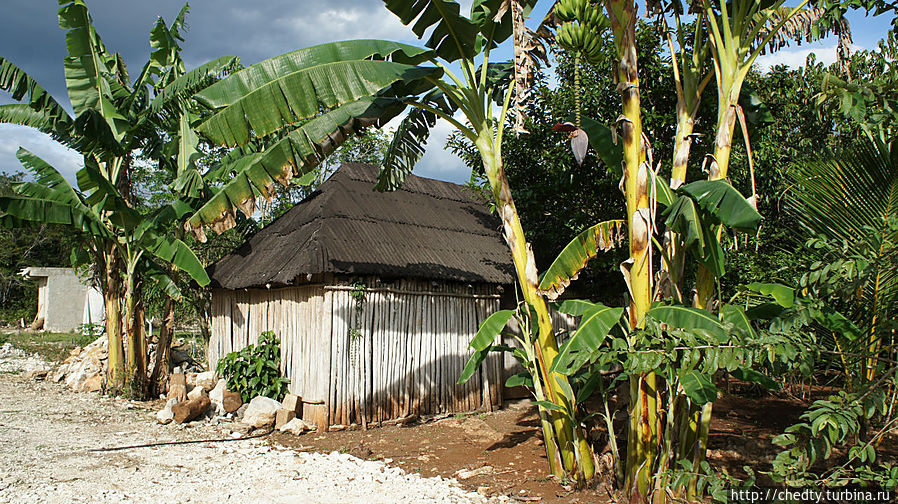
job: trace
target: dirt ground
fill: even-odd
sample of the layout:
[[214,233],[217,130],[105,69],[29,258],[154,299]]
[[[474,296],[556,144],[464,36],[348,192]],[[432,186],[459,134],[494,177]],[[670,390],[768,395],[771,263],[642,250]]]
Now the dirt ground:
[[490,499],[459,487],[453,480],[407,473],[382,461],[366,461],[338,451],[326,453],[292,449],[271,443],[267,437],[231,440],[227,422],[213,420],[180,425],[159,425],[154,418],[161,401],[143,403],[73,392],[55,383],[27,380],[21,373],[0,372],[0,503],[222,503],[273,503],[338,504],[361,502],[369,504],[480,504],[510,502],[501,498]]
[[[230,441],[229,422],[221,420],[193,422],[186,426],[158,425],[153,418],[163,401],[137,402],[72,392],[54,383],[27,380],[20,374],[4,372],[0,374],[0,502],[358,502],[481,502],[605,503],[618,501],[606,477],[593,488],[576,490],[548,476],[546,458],[535,408],[527,399],[508,401],[500,411],[435,418],[406,425],[299,435],[275,433],[257,439]],[[767,470],[778,449],[770,440],[796,421],[809,402],[832,391],[818,390],[805,400],[736,390],[716,402],[708,452],[712,466],[744,478],[743,466],[750,466],[755,472]],[[898,459],[898,437],[892,436],[880,446],[881,456]],[[189,443],[103,452],[94,449],[172,441]]]
[[[369,429],[311,434],[298,437],[277,433],[272,435],[273,442],[292,447],[310,447],[323,451],[337,450],[371,460],[388,460],[409,472],[430,476],[454,477],[466,488],[487,495],[509,495],[519,501],[537,501],[547,503],[614,502],[617,496],[609,484],[600,481],[597,488],[578,490],[567,488],[547,475],[547,463],[535,408],[526,399],[506,403],[502,410],[490,413],[451,416],[440,420],[408,426],[387,426]],[[768,396],[748,399],[729,395],[716,402],[709,445],[709,460],[716,469],[725,469],[734,476],[746,477],[743,466],[748,465],[755,471],[767,469],[778,450],[770,441],[786,427],[796,422],[805,405],[801,401]]]

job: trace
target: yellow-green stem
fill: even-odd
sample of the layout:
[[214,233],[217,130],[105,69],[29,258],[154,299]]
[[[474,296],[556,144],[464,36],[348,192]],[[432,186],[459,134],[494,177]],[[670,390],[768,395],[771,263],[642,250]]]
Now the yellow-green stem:
[[124,369],[124,360],[122,334],[121,305],[121,281],[116,270],[116,260],[115,249],[111,246],[103,252],[104,265],[106,269],[104,281],[104,303],[106,311],[106,330],[108,347],[107,374],[107,385],[109,389],[116,390],[120,388],[124,381],[125,374]]
[[[643,142],[636,42],[635,38],[636,6],[632,0],[605,0],[606,13],[611,23],[618,60],[615,75],[622,101],[622,115],[617,124],[623,144],[624,156],[623,167],[630,250],[630,257],[623,267],[628,283],[631,299],[629,310],[630,326],[635,329],[643,327],[652,298],[652,282],[651,239],[653,222],[647,188],[650,178],[650,168],[646,160],[646,147]],[[653,373],[630,377],[630,400],[626,487],[631,499],[646,500],[651,489],[659,442],[659,412],[657,376]]]
[[[568,380],[565,375],[549,371],[558,353],[558,349],[546,303],[538,291],[539,280],[533,252],[525,237],[502,164],[500,146],[495,145],[490,131],[484,127],[476,143],[482,158],[485,172],[490,183],[495,201],[503,224],[503,234],[512,254],[513,261],[524,300],[537,314],[538,335],[535,347],[539,372],[547,399],[557,404],[563,404],[562,397],[572,406],[576,406],[576,397],[567,397],[562,383],[567,384]],[[553,459],[549,460],[553,473],[561,477],[572,476],[583,483],[594,477],[594,465],[591,448],[579,429],[570,418],[559,411],[552,411],[547,413],[551,419],[563,466],[559,469]],[[553,440],[546,438],[547,447]],[[548,437],[553,433],[545,432]]]

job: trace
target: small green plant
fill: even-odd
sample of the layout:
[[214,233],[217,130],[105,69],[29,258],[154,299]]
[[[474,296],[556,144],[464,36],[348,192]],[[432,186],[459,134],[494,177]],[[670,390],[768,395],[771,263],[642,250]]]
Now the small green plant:
[[351,327],[348,332],[351,358],[353,363],[357,362],[358,348],[363,335],[360,329],[366,294],[367,285],[360,282],[350,284],[351,289],[350,296],[355,300],[354,312],[355,310],[355,320],[354,327]]
[[239,393],[245,402],[259,395],[282,401],[288,391],[287,386],[290,381],[280,375],[280,356],[279,341],[274,332],[268,331],[262,333],[257,344],[248,346],[238,351],[230,353],[218,362],[217,369],[218,373],[226,379],[228,389]]
[[96,323],[83,323],[78,326],[76,330],[77,333],[86,337],[90,337],[95,338],[101,335],[105,332],[105,325]]

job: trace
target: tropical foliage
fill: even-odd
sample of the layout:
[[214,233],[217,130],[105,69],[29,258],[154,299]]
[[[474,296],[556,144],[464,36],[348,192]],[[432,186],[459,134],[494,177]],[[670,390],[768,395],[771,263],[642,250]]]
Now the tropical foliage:
[[[898,471],[883,462],[880,447],[895,424],[895,301],[898,296],[898,164],[894,146],[896,38],[891,33],[878,50],[849,57],[850,30],[842,14],[858,5],[875,14],[896,12],[886,1],[823,1],[647,2],[644,22],[633,0],[559,0],[534,31],[524,24],[537,2],[528,0],[475,0],[466,14],[455,0],[385,1],[385,6],[423,42],[423,47],[381,40],[348,40],[303,48],[242,68],[233,57],[220,58],[188,72],[180,56],[185,9],[169,27],[161,19],[151,33],[152,55],[138,78],[132,81],[119,57],[103,47],[81,0],[70,0],[60,10],[60,26],[68,32],[67,82],[74,116],[11,62],[0,60],[0,86],[21,103],[0,106],[0,121],[33,126],[85,155],[76,190],[46,162],[23,150],[18,155],[35,180],[19,181],[0,200],[0,221],[10,227],[38,223],[75,228],[107,296],[109,348],[129,354],[112,377],[143,367],[142,304],[149,281],[166,320],[172,320],[177,296],[188,290],[200,311],[205,296],[188,281],[207,282],[202,266],[301,198],[330,172],[342,155],[382,163],[377,190],[396,190],[421,158],[430,131],[440,119],[456,129],[451,145],[472,168],[471,186],[497,211],[515,268],[518,305],[487,316],[469,345],[473,352],[458,381],[468,381],[491,352],[508,352],[524,369],[505,383],[529,388],[533,394],[551,474],[582,486],[606,478],[631,502],[724,499],[738,482],[706,461],[715,402],[730,379],[767,391],[835,375],[840,391],[815,401],[775,442],[782,447],[767,475],[788,485],[898,484]],[[264,333],[259,344],[227,356],[218,369],[244,397],[284,394],[276,337]],[[829,34],[839,36],[839,63],[826,69],[812,58],[801,70],[752,68],[761,53]],[[613,462],[609,468],[598,461],[590,419],[597,418]],[[560,338],[552,324],[552,309],[577,321],[577,327]],[[550,61],[558,64],[555,81],[538,70]],[[494,61],[503,46],[512,46],[513,61]],[[393,120],[398,123],[390,139],[375,131]],[[207,227],[223,235],[204,244]],[[152,196],[139,196],[147,179]],[[159,168],[140,170],[141,161]]]
[[248,402],[259,395],[281,401],[287,393],[289,381],[280,375],[280,362],[281,356],[279,340],[275,334],[269,331],[261,334],[258,343],[247,346],[240,350],[228,354],[218,362],[217,371],[227,382],[228,390],[239,392],[244,402]]
[[[145,213],[135,209],[131,183],[132,167],[139,154],[161,162],[169,145],[181,145],[183,154],[177,157],[183,172],[190,172],[187,119],[183,112],[178,118],[183,128],[167,126],[165,113],[171,103],[181,103],[185,93],[209,83],[237,62],[234,58],[221,58],[186,74],[178,45],[188,9],[185,5],[170,27],[160,18],[149,35],[153,51],[138,77],[132,82],[120,55],[108,51],[93,26],[87,7],[81,0],[60,3],[59,28],[66,30],[67,56],[65,62],[65,75],[73,116],[37,82],[10,61],[0,57],[0,87],[21,103],[2,106],[0,118],[3,122],[31,126],[79,152],[84,158],[84,167],[78,172],[78,192],[52,167],[26,151],[19,151],[19,159],[33,173],[34,181],[15,185],[16,195],[2,198],[0,216],[7,227],[52,223],[72,227],[86,246],[72,258],[76,263],[93,265],[95,278],[104,292],[107,316],[106,331],[109,341],[109,385],[117,390],[126,380],[139,396],[146,392],[147,352],[140,292],[144,280],[163,283],[169,295],[180,295],[165,270],[166,266],[183,270],[202,284],[209,283],[202,265],[184,242],[169,236],[160,227],[184,216],[186,205],[174,204]],[[185,135],[171,140],[171,131]]]

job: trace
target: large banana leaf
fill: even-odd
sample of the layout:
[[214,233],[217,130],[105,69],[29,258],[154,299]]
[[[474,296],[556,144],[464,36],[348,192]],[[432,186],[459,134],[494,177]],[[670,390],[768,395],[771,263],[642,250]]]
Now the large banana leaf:
[[199,140],[191,125],[190,114],[184,111],[179,119],[178,150],[176,158],[177,169],[173,186],[176,193],[186,198],[198,198],[202,196],[205,185],[196,163],[201,157],[198,147]]
[[414,168],[425,152],[425,146],[431,129],[436,123],[437,118],[435,114],[420,108],[412,108],[399,125],[387,150],[375,189],[379,191],[391,191],[399,188]]
[[89,110],[98,112],[103,118],[116,141],[120,141],[129,127],[128,121],[116,107],[114,93],[123,89],[110,78],[116,73],[117,59],[109,54],[93,26],[87,7],[82,0],[74,0],[58,9],[59,27],[67,31],[66,40],[68,55],[64,61],[66,82],[70,100],[76,117]]
[[715,223],[721,223],[733,229],[748,230],[755,230],[760,222],[761,216],[753,206],[726,180],[701,180],[679,187],[678,192],[689,195],[704,212],[711,217],[711,221]]
[[20,147],[15,155],[19,160],[32,174],[35,181],[15,186],[16,193],[22,196],[46,198],[69,204],[81,204],[82,200],[76,191],[60,173],[48,163],[36,155],[25,149]]
[[158,234],[154,229],[149,229],[143,234],[139,245],[154,256],[184,271],[200,285],[205,286],[209,284],[210,280],[203,265],[188,245],[179,239],[175,239],[163,234]]
[[[436,114],[418,107],[413,107],[401,122],[394,134],[385,156],[375,189],[379,191],[392,191],[399,188],[424,154],[427,140],[431,129],[436,123]],[[453,115],[456,110],[454,103],[447,99],[441,89],[434,89],[422,96],[418,101],[449,116]]]
[[234,214],[238,209],[248,216],[255,212],[255,202],[258,195],[270,200],[276,183],[286,185],[294,175],[308,173],[351,135],[373,124],[385,122],[400,112],[405,105],[396,100],[369,97],[348,104],[314,118],[301,126],[263,152],[250,154],[238,160],[229,170],[237,174],[188,220],[187,226],[203,240],[202,226],[207,225],[219,233],[235,225]]
[[715,230],[707,220],[708,213],[700,211],[698,204],[689,196],[680,196],[674,200],[674,203],[665,210],[666,219],[665,224],[672,230],[680,234],[683,238],[684,246],[694,252],[697,259],[711,271],[717,277],[724,275],[724,257],[723,250],[715,234]]
[[[226,106],[199,126],[198,131],[214,142],[229,146],[246,144],[254,133],[257,137],[267,135],[285,126],[319,114],[322,108],[329,109],[372,95],[400,80],[416,80],[431,76],[439,76],[441,69],[421,67],[379,60],[351,60],[321,64],[290,73],[249,91],[238,100]],[[209,98],[214,85],[200,94],[201,98]]]
[[162,18],[158,18],[150,34],[150,45],[153,50],[150,55],[149,63],[151,67],[160,70],[168,67],[175,72],[183,75],[185,68],[180,56],[181,48],[179,42],[185,41],[178,31],[185,25],[186,16],[189,11],[189,5],[185,3],[170,29]]
[[179,302],[182,298],[182,293],[176,282],[170,277],[167,271],[154,261],[147,260],[144,275],[152,281],[160,291],[164,292],[166,296]]
[[514,310],[501,310],[494,313],[481,323],[480,327],[469,345],[475,351],[467,362],[457,382],[458,384],[462,384],[468,381],[486,358],[493,343],[514,315]]
[[71,131],[73,120],[65,109],[42,87],[26,73],[6,59],[0,57],[0,89],[9,92],[14,100],[25,102],[21,104],[10,104],[0,107],[0,123],[8,123],[29,126],[51,135],[56,140],[72,147]]
[[649,310],[647,315],[660,322],[664,323],[672,329],[681,329],[687,331],[693,331],[698,330],[703,331],[715,337],[720,341],[726,341],[728,338],[728,334],[719,319],[706,310],[678,305],[659,305]]
[[234,56],[223,56],[199,66],[178,77],[163,87],[156,95],[149,106],[151,112],[158,113],[178,105],[179,99],[188,97],[218,81],[225,75],[233,71],[239,67],[239,58]]
[[13,124],[31,127],[40,131],[48,134],[55,140],[65,145],[72,147],[77,145],[70,135],[70,128],[71,124],[63,122],[61,125],[57,120],[59,119],[49,111],[44,109],[35,109],[28,105],[24,104],[8,104],[4,105],[0,105],[0,123]]
[[37,224],[57,224],[67,226],[91,236],[111,238],[112,236],[108,229],[101,223],[96,215],[91,212],[84,212],[82,207],[64,203],[54,200],[20,196],[0,197],[0,215],[10,216],[18,222],[23,222]]
[[36,110],[43,110],[49,115],[67,123],[71,123],[72,119],[62,106],[41,86],[25,72],[9,61],[4,58],[0,57],[0,89],[9,92],[14,100],[19,101],[25,99],[30,107]]
[[607,251],[618,245],[623,238],[622,229],[627,221],[621,220],[609,220],[597,224],[582,232],[565,247],[544,274],[539,285],[539,291],[550,299],[555,299],[562,294],[571,281],[575,280],[591,258],[595,257],[600,251]]
[[435,68],[419,68],[414,65],[430,55],[430,51],[403,44],[378,40],[355,40],[329,43],[302,49],[257,63],[210,86],[195,96],[197,101],[218,112],[199,127],[199,131],[214,142],[231,146],[245,144],[250,138],[250,130],[257,136],[264,136],[285,126],[320,113],[323,108],[331,108],[375,93],[402,79],[415,80],[430,76],[438,78],[442,71]]
[[575,373],[589,360],[591,356],[599,347],[612,328],[619,322],[624,310],[623,308],[613,308],[598,303],[583,313],[578,327],[569,340],[564,343],[552,365],[551,371],[569,375]]
[[418,38],[422,38],[429,29],[431,34],[429,40],[425,43],[426,47],[434,49],[440,58],[450,62],[462,59],[471,59],[475,56],[477,36],[482,29],[470,19],[460,14],[460,5],[453,0],[384,0],[386,7],[397,16],[404,25],[410,25],[413,21],[412,30]]
[[666,218],[665,222],[666,226],[680,234],[686,247],[694,247],[698,250],[700,255],[704,255],[707,244],[705,225],[702,220],[700,211],[692,198],[680,197],[674,200],[673,204],[668,207],[665,211]]

